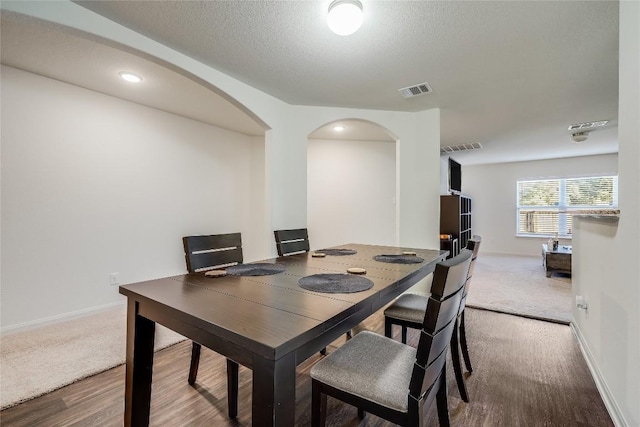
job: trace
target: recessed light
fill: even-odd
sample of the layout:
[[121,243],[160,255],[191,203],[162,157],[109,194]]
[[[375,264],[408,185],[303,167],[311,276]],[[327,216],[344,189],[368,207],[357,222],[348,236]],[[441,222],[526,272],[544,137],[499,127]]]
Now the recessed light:
[[341,132],[346,128],[343,126],[337,125],[339,126],[334,126],[333,129],[334,131]]
[[142,77],[139,76],[135,74],[128,72],[120,72],[119,74],[123,80],[134,83],[138,83],[142,81]]

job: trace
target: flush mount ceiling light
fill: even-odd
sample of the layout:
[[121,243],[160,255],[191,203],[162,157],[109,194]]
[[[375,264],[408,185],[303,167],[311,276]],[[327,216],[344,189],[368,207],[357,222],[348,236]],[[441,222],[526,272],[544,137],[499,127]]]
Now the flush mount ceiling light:
[[142,81],[143,79],[139,76],[135,74],[128,72],[120,72],[119,74],[121,78],[128,82],[134,83],[138,83]]
[[576,143],[580,143],[584,141],[588,138],[590,132],[586,131],[582,131],[584,132],[576,132],[571,134],[571,139]]
[[334,0],[329,6],[327,18],[327,23],[330,29],[335,33],[342,36],[350,35],[359,29],[363,21],[363,12],[362,3],[358,0]]
[[335,126],[334,125],[333,130],[338,132],[342,132],[345,128],[344,126],[338,125],[339,126]]

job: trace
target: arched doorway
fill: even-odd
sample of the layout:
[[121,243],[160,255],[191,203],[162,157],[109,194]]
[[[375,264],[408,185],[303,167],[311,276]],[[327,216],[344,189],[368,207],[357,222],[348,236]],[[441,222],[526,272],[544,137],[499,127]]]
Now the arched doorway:
[[324,124],[309,135],[307,149],[307,210],[310,239],[313,247],[324,247],[352,242],[386,245],[397,245],[397,215],[396,196],[397,188],[396,157],[396,139],[387,129],[373,122],[354,119],[345,119]]

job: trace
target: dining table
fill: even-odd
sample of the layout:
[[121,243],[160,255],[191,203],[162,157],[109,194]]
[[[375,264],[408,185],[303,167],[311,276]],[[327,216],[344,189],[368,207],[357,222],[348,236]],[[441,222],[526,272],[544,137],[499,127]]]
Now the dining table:
[[[155,325],[160,324],[252,370],[252,426],[295,426],[295,397],[296,367],[366,319],[434,270],[437,263],[445,259],[448,254],[445,250],[359,244],[346,244],[330,248],[345,251],[348,255],[327,253],[320,258],[315,251],[263,260],[259,263],[276,264],[278,273],[254,276],[228,274],[220,277],[207,277],[204,272],[184,274],[119,286],[119,292],[127,297],[127,324],[124,426],[148,426],[150,417]],[[372,287],[365,290],[338,292],[313,291],[301,286],[301,279],[332,274],[352,275],[346,271],[353,268],[361,269],[358,274]],[[380,255],[416,256],[411,263],[379,262]]]

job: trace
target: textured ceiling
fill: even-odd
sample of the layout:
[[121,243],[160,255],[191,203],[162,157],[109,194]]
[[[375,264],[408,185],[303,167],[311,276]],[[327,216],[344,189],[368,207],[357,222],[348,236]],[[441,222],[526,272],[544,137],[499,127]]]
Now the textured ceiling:
[[[480,141],[484,149],[456,154],[455,158],[465,164],[538,159],[617,152],[618,34],[618,3],[610,1],[491,2],[487,1],[363,1],[366,22],[355,34],[345,37],[335,35],[326,27],[325,14],[330,0],[311,1],[80,1],[76,3],[292,104],[406,111],[419,111],[437,107],[441,110],[442,146]],[[604,119],[611,122],[604,128],[594,132],[583,144],[572,144],[567,128],[570,124]],[[433,93],[410,99],[402,98],[397,89],[426,81],[433,87]]]

